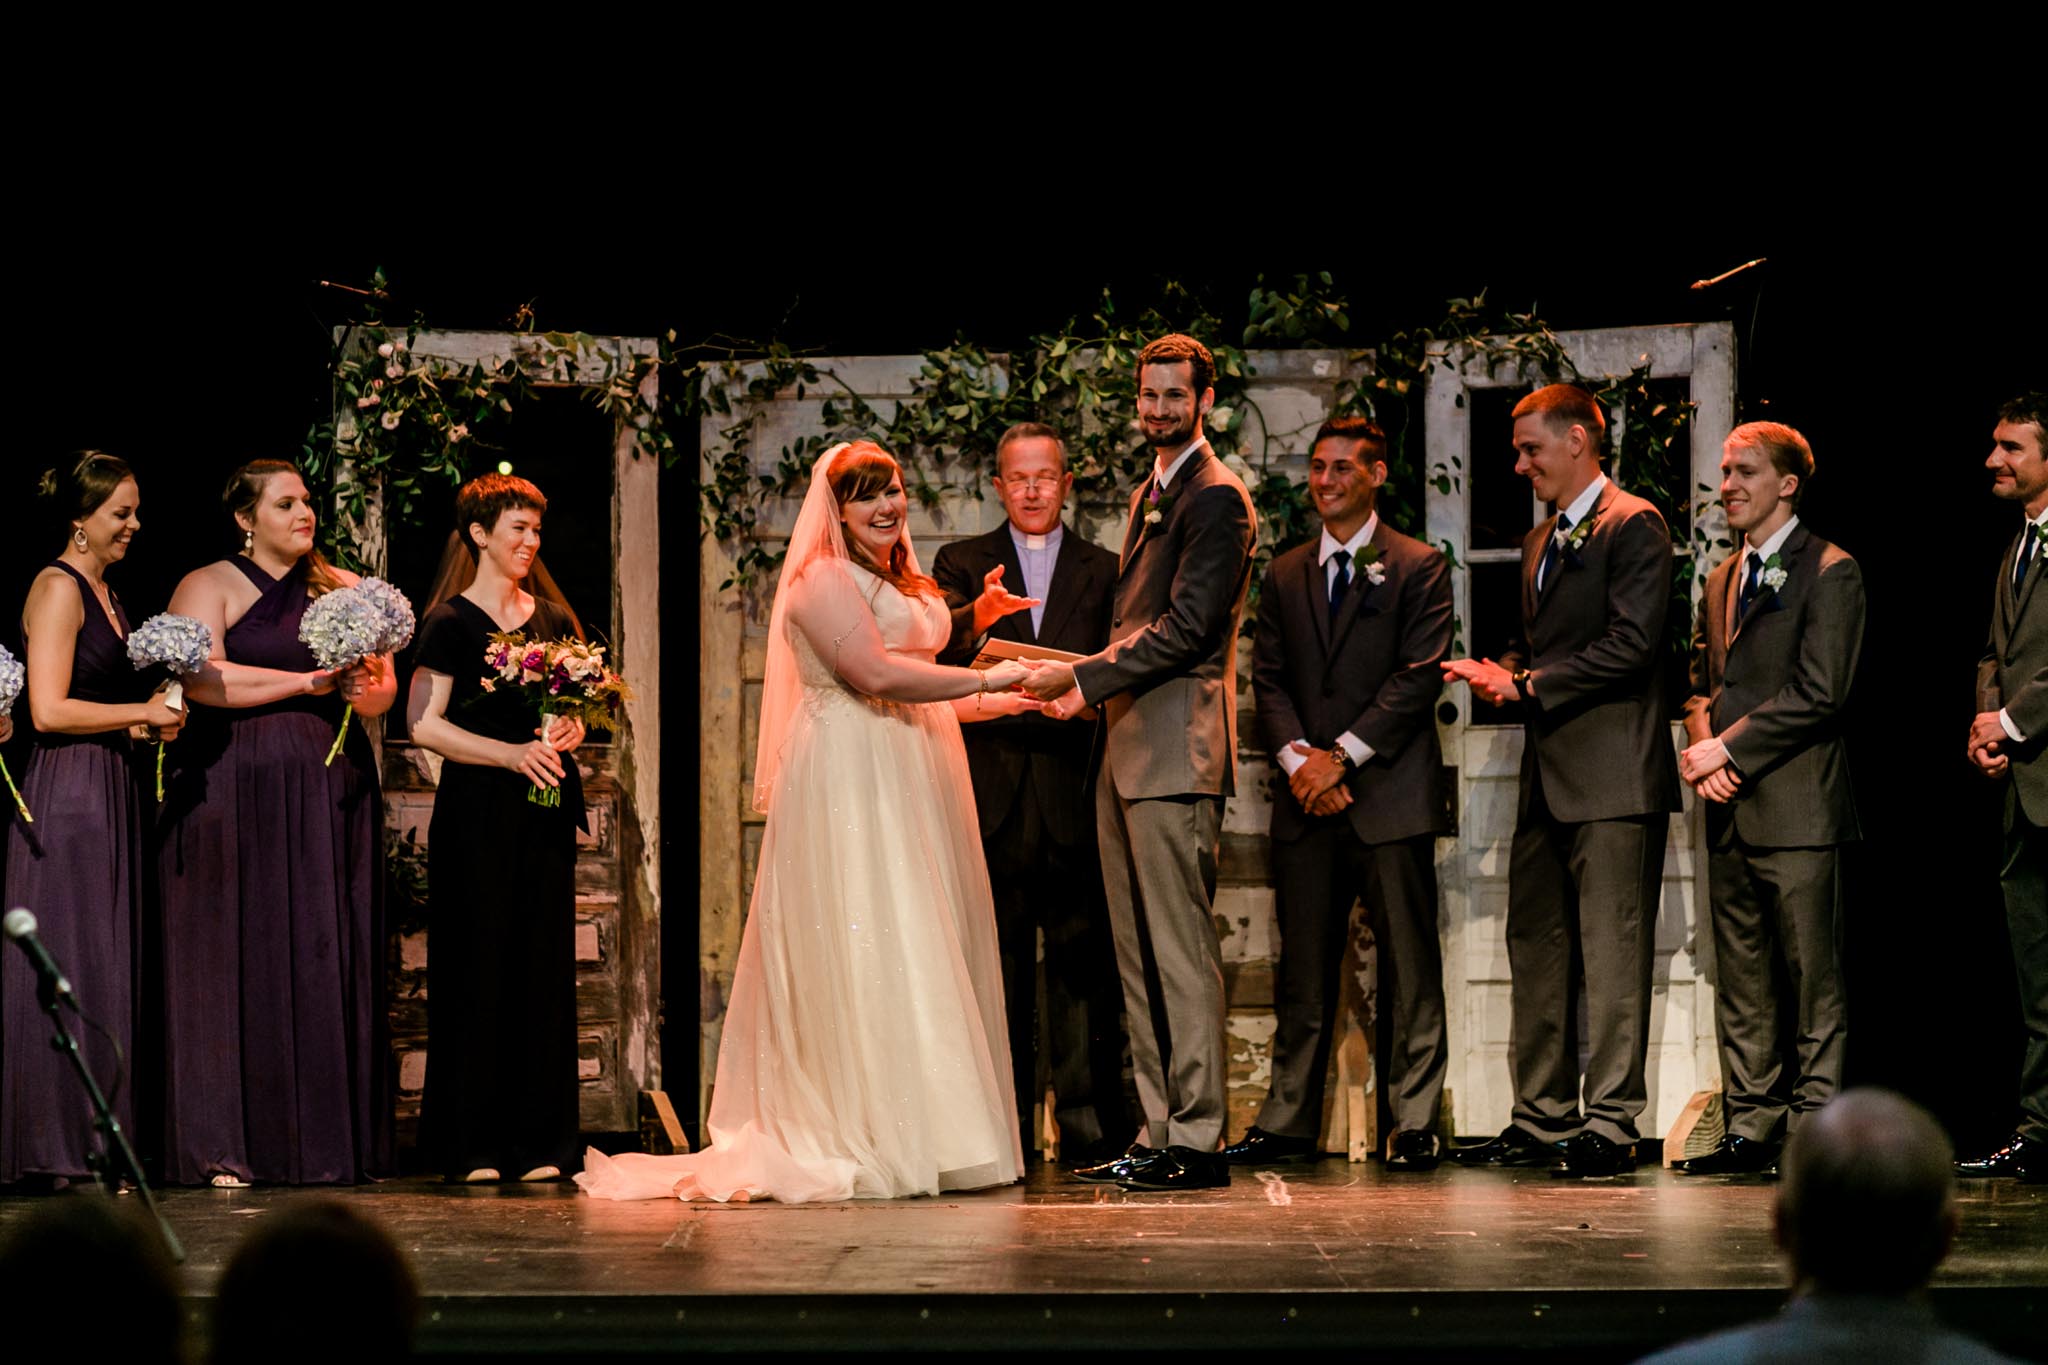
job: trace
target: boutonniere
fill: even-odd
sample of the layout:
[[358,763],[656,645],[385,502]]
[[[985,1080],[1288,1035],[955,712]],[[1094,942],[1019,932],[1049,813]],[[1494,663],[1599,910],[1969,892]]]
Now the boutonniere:
[[1774,553],[1765,560],[1759,580],[1762,588],[1775,593],[1782,589],[1787,580],[1787,571],[1783,568],[1780,554]]
[[1589,515],[1567,531],[1560,528],[1552,533],[1561,549],[1576,557],[1583,551],[1597,520],[1597,513]]
[[1363,573],[1370,586],[1378,586],[1383,584],[1386,578],[1386,569],[1380,562],[1381,555],[1378,547],[1368,546],[1356,556],[1355,561]]
[[1165,514],[1171,508],[1175,494],[1169,491],[1163,495],[1155,481],[1148,498],[1149,505],[1143,519],[1146,525],[1155,525],[1162,521]]

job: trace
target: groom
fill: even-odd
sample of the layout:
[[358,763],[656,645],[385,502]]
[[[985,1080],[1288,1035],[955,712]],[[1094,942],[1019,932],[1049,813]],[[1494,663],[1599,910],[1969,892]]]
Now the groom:
[[1138,416],[1155,459],[1151,475],[1133,499],[1119,563],[1108,648],[1077,662],[1044,664],[1023,685],[1062,719],[1099,703],[1107,728],[1095,796],[1103,877],[1129,1024],[1134,1075],[1145,1122],[1144,1134],[1122,1157],[1075,1174],[1137,1191],[1224,1187],[1231,1173],[1219,1150],[1227,1111],[1224,982],[1212,910],[1224,800],[1234,791],[1236,735],[1236,643],[1255,542],[1255,511],[1243,485],[1208,448],[1201,424],[1214,403],[1214,362],[1207,348],[1189,336],[1171,333],[1148,344],[1138,356]]

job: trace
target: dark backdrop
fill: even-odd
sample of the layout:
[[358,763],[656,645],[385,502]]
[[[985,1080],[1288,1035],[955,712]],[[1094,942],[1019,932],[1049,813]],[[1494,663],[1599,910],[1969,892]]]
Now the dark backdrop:
[[[965,334],[997,344],[1090,309],[1103,284],[1136,301],[1170,277],[1202,289],[1233,325],[1255,276],[1329,268],[1353,301],[1354,336],[1434,320],[1445,297],[1476,292],[1565,328],[1734,317],[1742,339],[1742,416],[1784,419],[1811,436],[1820,466],[1804,516],[1863,560],[1873,612],[1856,711],[1855,765],[1868,836],[1853,865],[1848,930],[1854,1017],[1852,1080],[1893,1084],[1933,1105],[1966,1144],[1997,1135],[2009,1121],[2018,1063],[2017,1005],[1995,879],[1997,803],[1961,759],[1993,567],[2017,519],[1989,496],[1981,465],[1997,402],[2048,377],[2041,341],[2043,270],[2024,230],[1983,213],[1971,190],[1883,206],[1839,202],[1833,173],[1764,159],[1727,172],[1730,186],[1775,178],[1795,193],[1768,211],[1709,182],[1638,205],[1617,194],[1599,210],[1522,189],[1323,190],[1241,212],[1179,167],[1162,184],[1051,193],[947,188],[939,208],[824,210],[827,196],[770,171],[634,197],[601,175],[556,175],[498,164],[489,214],[460,196],[347,192],[163,157],[116,177],[99,164],[53,172],[46,193],[17,200],[15,268],[5,312],[13,413],[0,484],[0,602],[10,629],[28,577],[61,543],[29,499],[37,474],[65,450],[90,445],[115,450],[139,469],[144,530],[116,583],[136,619],[161,607],[180,574],[229,546],[217,494],[226,471],[249,457],[295,454],[308,424],[325,416],[328,329],[351,310],[313,280],[360,281],[382,264],[398,297],[392,317],[418,310],[435,326],[498,328],[530,301],[542,327],[606,333],[771,336],[830,353],[908,353]],[[695,594],[686,590],[696,518],[688,463],[665,478],[661,512],[670,535],[664,682],[666,1068],[677,1100],[694,1097],[696,990]],[[1770,263],[1720,291],[1691,293],[1688,283],[1759,255]],[[1197,218],[1174,207],[1191,190],[1205,207]]]

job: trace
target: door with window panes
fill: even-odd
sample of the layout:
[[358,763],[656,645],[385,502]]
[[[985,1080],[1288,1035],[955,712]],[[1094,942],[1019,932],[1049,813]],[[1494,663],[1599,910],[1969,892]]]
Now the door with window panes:
[[[1727,546],[1717,495],[1720,443],[1733,425],[1735,355],[1732,325],[1713,323],[1561,333],[1559,338],[1588,387],[1608,386],[1608,474],[1658,505],[1672,526],[1678,570],[1666,647],[1673,651],[1669,705],[1675,746],[1682,747],[1677,720],[1686,677],[1680,652],[1691,639],[1698,585]],[[1523,734],[1517,706],[1493,708],[1458,687],[1447,689],[1439,715],[1445,759],[1455,773],[1456,837],[1439,843],[1454,1126],[1461,1135],[1491,1134],[1507,1124],[1513,1102],[1508,1063],[1510,1012],[1505,930],[1509,852],[1515,816]],[[1510,413],[1516,401],[1546,380],[1520,374],[1517,364],[1466,352],[1433,373],[1427,398],[1426,465],[1432,475],[1427,507],[1428,538],[1452,556],[1459,637],[1453,653],[1498,658],[1519,629],[1520,548],[1527,533],[1552,510],[1536,502],[1526,480],[1514,472]],[[1672,819],[1657,932],[1644,1137],[1660,1136],[1693,1093],[1717,1085],[1709,937],[1702,932],[1706,906],[1705,859],[1697,856],[1700,815],[1688,790],[1685,811]],[[1691,420],[1672,428],[1689,403]]]

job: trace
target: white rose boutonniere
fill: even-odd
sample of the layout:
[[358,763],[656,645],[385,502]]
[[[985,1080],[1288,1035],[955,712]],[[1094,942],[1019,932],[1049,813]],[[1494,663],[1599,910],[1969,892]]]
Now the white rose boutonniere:
[[1762,587],[1774,593],[1780,591],[1786,582],[1788,575],[1782,564],[1780,554],[1774,553],[1766,559],[1759,580]]
[[1356,564],[1370,586],[1379,586],[1386,581],[1386,569],[1380,561],[1380,550],[1376,547],[1369,546],[1360,551],[1356,558]]
[[1576,556],[1582,552],[1594,527],[1597,517],[1590,514],[1567,532],[1560,528],[1554,534],[1560,548]]

